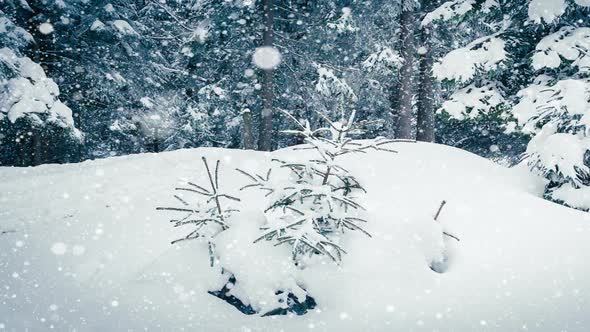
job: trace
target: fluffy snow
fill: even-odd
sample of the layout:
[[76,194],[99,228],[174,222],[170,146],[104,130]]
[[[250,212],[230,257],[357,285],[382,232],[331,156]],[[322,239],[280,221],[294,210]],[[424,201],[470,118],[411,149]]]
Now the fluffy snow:
[[541,82],[532,85],[520,91],[517,95],[520,100],[513,108],[512,112],[514,116],[521,125],[525,132],[533,133],[538,131],[540,127],[539,122],[550,119],[555,122],[560,123],[562,119],[575,116],[579,116],[577,122],[585,125],[590,124],[590,87],[587,82],[580,80],[569,79],[559,81],[553,85]]
[[421,23],[422,27],[428,25],[437,20],[446,21],[450,20],[459,16],[461,16],[472,10],[474,5],[477,2],[474,0],[455,0],[451,1],[447,1],[433,11],[427,14],[424,18]]
[[464,88],[457,90],[451,95],[450,99],[444,102],[439,111],[444,111],[454,118],[460,120],[467,118],[473,119],[477,117],[482,113],[486,113],[492,109],[506,102],[504,98],[495,84],[493,84],[488,82],[480,87],[475,84],[471,84]]
[[552,23],[556,18],[560,16],[565,12],[566,8],[566,4],[565,0],[531,0],[529,4],[528,13],[529,19],[537,23],[541,23],[543,20],[547,23]]
[[99,30],[105,27],[105,24],[101,21],[97,19],[92,23],[92,24],[90,28],[91,31],[94,31]]
[[278,67],[281,62],[281,55],[278,49],[274,47],[270,46],[264,46],[256,49],[253,55],[253,62],[255,65],[257,67],[264,70],[270,70]]
[[562,63],[562,58],[573,62],[572,65],[577,67],[582,71],[587,72],[590,68],[590,58],[586,50],[590,49],[590,28],[584,28],[564,27],[555,33],[549,35],[540,41],[536,48],[536,52],[532,58],[532,65],[534,69],[539,70],[545,68],[558,68]]
[[120,34],[125,35],[138,35],[137,33],[133,28],[127,21],[123,20],[117,20],[110,22],[111,24]]
[[487,36],[476,40],[464,47],[453,50],[440,59],[433,67],[433,74],[440,80],[446,80],[468,81],[472,79],[478,70],[489,71],[496,69],[500,63],[506,59],[505,42],[501,39],[491,36]]
[[579,171],[590,174],[590,169],[584,165],[584,160],[585,152],[590,149],[590,142],[580,135],[574,135],[566,133],[554,133],[550,125],[546,125],[546,127],[529,142],[526,153],[529,165],[536,167],[541,167],[540,172],[545,173],[551,171],[555,172],[572,183],[580,184],[578,177]]
[[352,88],[346,81],[345,79],[337,77],[332,69],[324,67],[320,65],[315,65],[317,70],[318,78],[315,85],[315,90],[320,94],[327,97],[344,97],[349,99],[353,101],[357,101],[357,97]]
[[2,16],[4,17],[0,17],[0,33],[3,37],[16,44],[30,43],[34,40],[31,34],[24,29],[19,27],[15,26],[13,22],[6,17]]
[[[563,14],[564,14],[568,5],[565,0],[531,0],[529,4],[528,13],[529,19],[537,23],[541,23],[543,21],[547,23],[551,23]],[[590,0],[573,0],[577,5],[586,7],[590,6]]]
[[569,206],[580,209],[590,209],[590,187],[584,186],[577,188],[571,186],[565,185],[556,189],[551,192],[551,198],[564,202]]
[[[75,136],[81,139],[81,133],[75,128],[71,110],[57,99],[59,95],[59,89],[56,83],[51,79],[47,77],[42,67],[27,57],[21,57],[8,48],[2,48],[0,51],[0,62],[5,63],[8,67],[12,69],[17,76],[6,81],[0,82],[0,115],[7,117],[10,122],[15,123],[19,118],[26,117],[35,122],[43,123],[45,121],[52,122],[60,126],[71,128]],[[47,118],[43,121],[38,115],[43,115]]]
[[363,60],[362,66],[369,71],[391,71],[392,69],[400,67],[403,62],[403,60],[397,52],[387,46],[383,46],[377,45],[374,53],[370,54],[368,58],[364,62]]
[[[396,154],[377,152],[345,157],[344,166],[355,174],[369,192],[361,198],[369,220],[366,228],[372,238],[351,231],[343,239],[348,250],[340,267],[323,258],[310,262],[304,270],[294,268],[284,247],[269,247],[267,243],[252,244],[252,237],[258,234],[265,200],[262,194],[240,192],[237,188],[249,182],[233,168],[264,173],[274,157],[298,159],[310,151],[282,150],[271,153],[217,149],[199,149],[111,158],[68,165],[45,165],[33,168],[0,168],[0,229],[17,231],[0,235],[0,325],[9,330],[106,331],[150,330],[237,331],[386,331],[475,331],[513,331],[525,329],[537,331],[587,331],[590,321],[590,241],[590,215],[537,198],[539,183],[524,181],[519,169],[507,169],[455,148],[423,143],[395,143]],[[207,245],[198,241],[172,246],[169,242],[187,233],[169,225],[169,215],[154,208],[173,204],[172,189],[188,181],[207,182],[200,157],[221,161],[220,184],[224,191],[243,199],[230,229],[216,237],[221,263],[238,276],[235,293],[263,308],[276,299],[272,291],[276,287],[291,289],[303,288],[317,300],[318,307],[302,316],[248,317],[223,301],[206,293],[210,290],[219,290],[226,281],[218,269],[209,267]],[[442,274],[433,272],[427,265],[443,253],[449,270]],[[447,202],[436,223],[432,218],[444,198]],[[457,235],[461,242],[441,237],[441,230]],[[188,195],[183,197],[191,202],[196,197]]]
[[355,32],[359,30],[355,25],[351,13],[352,13],[350,7],[344,7],[341,9],[342,15],[335,22],[331,22],[327,24],[328,27],[337,31],[338,33]]
[[54,30],[54,28],[52,24],[47,22],[43,22],[45,23],[40,24],[38,28],[41,33],[45,35],[51,34]]

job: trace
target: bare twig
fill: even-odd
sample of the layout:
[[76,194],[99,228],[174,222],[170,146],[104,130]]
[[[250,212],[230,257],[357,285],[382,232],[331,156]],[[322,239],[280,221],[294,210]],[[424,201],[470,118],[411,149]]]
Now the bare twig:
[[[446,202],[447,201],[443,200],[440,205],[434,217],[434,220],[437,221],[443,208],[446,204]],[[447,232],[443,231],[443,234],[456,240],[456,241],[460,241],[460,239],[456,236]]]
[[437,221],[440,214],[442,210],[446,203],[446,202],[447,201],[443,200],[440,205],[434,217],[434,220]]

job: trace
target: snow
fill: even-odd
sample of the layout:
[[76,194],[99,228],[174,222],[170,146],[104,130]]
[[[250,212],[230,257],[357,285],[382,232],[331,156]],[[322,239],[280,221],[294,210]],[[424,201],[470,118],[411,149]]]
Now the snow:
[[147,108],[150,109],[154,107],[154,101],[149,97],[145,96],[141,98],[139,100],[142,105]]
[[43,22],[45,23],[40,24],[38,28],[41,33],[45,35],[51,34],[54,30],[54,28],[52,24],[48,22]]
[[344,97],[349,99],[353,101],[357,101],[357,97],[352,88],[346,81],[345,79],[337,77],[332,69],[316,64],[315,66],[317,71],[318,77],[315,86],[315,90],[320,94],[327,97]]
[[587,72],[590,67],[590,58],[585,50],[590,49],[590,28],[585,28],[563,27],[562,29],[543,38],[536,47],[536,52],[532,58],[532,65],[535,70],[539,70],[545,68],[558,68],[562,63],[562,58],[573,62],[572,65],[578,67],[580,71]]
[[529,4],[528,13],[529,19],[537,23],[541,23],[543,20],[547,23],[551,23],[565,12],[566,8],[566,4],[565,0],[531,0]]
[[[302,158],[311,151],[281,150],[270,153],[206,148],[112,158],[67,165],[47,165],[31,168],[0,168],[0,227],[17,231],[0,236],[0,277],[4,284],[0,292],[0,320],[6,330],[35,330],[119,331],[136,330],[271,331],[337,331],[439,330],[444,331],[514,331],[526,328],[536,331],[586,331],[590,323],[590,269],[587,264],[590,257],[590,216],[537,198],[538,182],[523,179],[520,169],[506,169],[484,159],[457,149],[427,143],[394,143],[397,154],[378,151],[344,157],[344,166],[362,182],[368,193],[360,198],[367,210],[370,238],[352,231],[343,238],[348,251],[339,266],[324,258],[309,262],[304,270],[292,267],[289,250],[266,242],[251,243],[264,217],[260,210],[266,201],[264,195],[237,190],[249,181],[233,170],[238,167],[263,174],[274,158]],[[169,214],[155,211],[155,207],[173,204],[173,189],[189,181],[207,183],[200,156],[221,161],[220,187],[243,200],[230,228],[216,237],[220,264],[210,268],[206,243],[195,241],[172,246],[169,242],[187,233],[168,224]],[[295,290],[302,287],[318,302],[318,307],[302,316],[249,317],[206,291],[220,289],[227,279],[218,269],[222,264],[238,278],[234,292],[261,308],[270,308],[276,287]],[[443,274],[431,271],[428,264],[443,254],[449,269]],[[443,199],[448,201],[436,223],[432,218]],[[441,230],[457,235],[461,241],[441,237]],[[191,202],[196,196],[185,195]]]
[[539,122],[549,119],[554,122],[559,122],[567,118],[575,116],[579,116],[577,121],[581,124],[590,124],[590,105],[587,100],[590,100],[590,87],[587,82],[581,80],[565,79],[551,85],[545,82],[537,82],[540,84],[533,84],[522,90],[517,94],[520,100],[513,108],[512,112],[519,123],[523,128],[524,132],[534,133],[540,129]]
[[474,0],[454,0],[452,1],[448,1],[444,3],[433,11],[427,14],[424,18],[421,23],[422,27],[428,25],[435,21],[441,20],[442,21],[447,21],[452,19],[463,15],[472,10],[474,5],[477,2]]
[[4,63],[10,68],[12,68],[17,76],[6,81],[0,82],[0,115],[6,116],[11,123],[15,123],[20,118],[26,117],[35,122],[41,123],[43,122],[38,115],[42,114],[46,116],[46,121],[54,123],[62,127],[66,127],[71,128],[74,136],[81,138],[82,134],[75,128],[71,110],[67,106],[57,99],[60,93],[57,84],[51,79],[47,77],[42,67],[27,57],[21,57],[11,50],[7,48],[0,48],[0,62]]
[[210,20],[204,20],[199,22],[193,33],[192,40],[196,40],[201,44],[205,42],[209,36],[211,23]]
[[501,39],[491,36],[485,36],[474,41],[462,48],[455,49],[447,54],[434,64],[433,69],[433,74],[440,80],[446,80],[468,81],[472,79],[479,70],[486,72],[496,69],[506,58],[505,42]]
[[464,88],[457,90],[451,95],[450,99],[444,102],[439,111],[445,111],[454,118],[460,120],[467,118],[473,119],[478,117],[480,114],[484,114],[493,109],[506,102],[495,83],[485,82],[481,87],[475,84],[471,84]]
[[350,7],[343,7],[341,10],[342,15],[335,22],[331,22],[327,24],[328,27],[337,31],[338,33],[355,32],[359,30],[355,25],[352,16],[352,12]]
[[281,55],[278,49],[274,47],[270,46],[265,46],[257,48],[254,52],[252,60],[256,67],[265,70],[271,70],[279,66],[281,62]]
[[109,23],[121,34],[124,35],[138,35],[138,34],[128,22],[124,20],[116,20]]
[[584,209],[586,210],[590,209],[590,187],[586,186],[581,187],[577,188],[570,186],[563,186],[556,189],[551,193],[551,198],[561,201],[566,202],[568,206],[580,209]]
[[94,31],[99,30],[105,27],[105,24],[101,21],[97,19],[92,23],[92,24],[90,28],[91,31]]
[[16,26],[14,24],[11,20],[6,17],[0,17],[0,34],[4,37],[18,44],[23,43],[21,42],[28,43],[33,42],[33,38],[31,34],[24,29]]
[[362,66],[369,71],[383,71],[388,72],[395,68],[399,68],[403,62],[403,60],[398,53],[389,47],[385,46],[377,45],[374,53],[370,54],[368,58],[362,62]]
[[57,242],[51,246],[51,252],[56,255],[61,256],[66,254],[68,248],[67,245],[62,242]]
[[581,184],[577,176],[581,171],[590,174],[590,169],[584,165],[584,156],[586,151],[590,149],[590,143],[581,136],[564,133],[555,133],[551,129],[551,125],[547,125],[541,132],[532,139],[528,145],[526,153],[529,165],[536,167],[542,167],[541,171],[545,172],[552,171],[557,172],[558,174],[572,183]]

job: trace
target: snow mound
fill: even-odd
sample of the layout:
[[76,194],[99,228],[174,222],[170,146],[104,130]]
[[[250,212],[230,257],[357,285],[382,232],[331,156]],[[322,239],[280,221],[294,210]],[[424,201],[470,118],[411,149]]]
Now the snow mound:
[[[590,267],[590,215],[536,198],[538,183],[524,181],[518,169],[506,169],[464,151],[439,145],[418,143],[395,143],[396,154],[378,151],[344,157],[344,164],[368,190],[361,200],[368,212],[366,229],[373,238],[352,231],[345,236],[347,252],[340,266],[320,257],[301,270],[289,264],[290,250],[251,241],[258,235],[264,204],[263,195],[237,190],[249,181],[233,169],[238,168],[263,174],[274,158],[301,158],[307,151],[282,150],[271,153],[217,149],[199,149],[111,158],[68,165],[46,165],[33,168],[0,168],[0,231],[9,231],[0,236],[0,324],[8,330],[113,331],[142,330],[247,331],[338,331],[440,330],[445,331],[511,331],[525,328],[537,331],[587,331],[590,324]],[[173,246],[169,242],[186,234],[185,230],[174,228],[167,222],[169,216],[154,209],[173,203],[173,189],[189,180],[200,183],[208,180],[200,158],[221,161],[220,185],[226,193],[241,197],[240,211],[230,228],[217,236],[220,263],[236,274],[235,295],[261,309],[276,299],[276,288],[308,292],[317,302],[316,308],[304,315],[273,316],[245,315],[207,291],[220,290],[226,282],[218,268],[210,268],[206,243],[195,241]],[[445,257],[446,273],[435,273],[428,265]],[[437,221],[433,218],[442,200],[447,202]],[[460,242],[441,235],[443,231],[458,236]]]

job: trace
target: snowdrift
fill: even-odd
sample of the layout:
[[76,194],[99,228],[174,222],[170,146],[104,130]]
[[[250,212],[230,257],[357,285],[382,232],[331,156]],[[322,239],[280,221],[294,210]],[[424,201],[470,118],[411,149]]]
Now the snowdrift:
[[[345,165],[369,191],[361,200],[367,209],[370,238],[359,232],[348,232],[344,239],[348,253],[340,266],[323,259],[301,271],[289,264],[289,250],[264,243],[251,243],[258,235],[264,200],[255,192],[238,190],[247,180],[233,169],[237,168],[264,173],[273,157],[300,158],[304,151],[285,150],[269,153],[216,149],[199,149],[111,158],[68,165],[48,165],[32,168],[0,168],[0,231],[11,231],[0,236],[0,330],[116,331],[139,330],[164,331],[398,331],[487,331],[587,331],[590,327],[590,215],[542,200],[534,195],[537,183],[524,181],[517,170],[501,167],[467,152],[435,144],[395,143],[396,154],[377,151],[345,157]],[[266,317],[242,314],[232,306],[207,292],[224,286],[218,270],[210,268],[206,245],[197,241],[171,246],[170,241],[186,234],[186,229],[173,229],[168,221],[170,216],[155,209],[172,203],[173,189],[184,181],[206,182],[201,156],[221,161],[221,187],[241,198],[241,221],[219,236],[221,263],[236,274],[242,298],[259,308],[285,283],[294,282],[305,287],[318,303],[315,309],[302,316],[290,315]],[[446,273],[435,273],[428,265],[442,253],[448,257]],[[437,222],[432,219],[442,200],[448,201]],[[441,229],[458,237],[460,242],[441,236]]]

